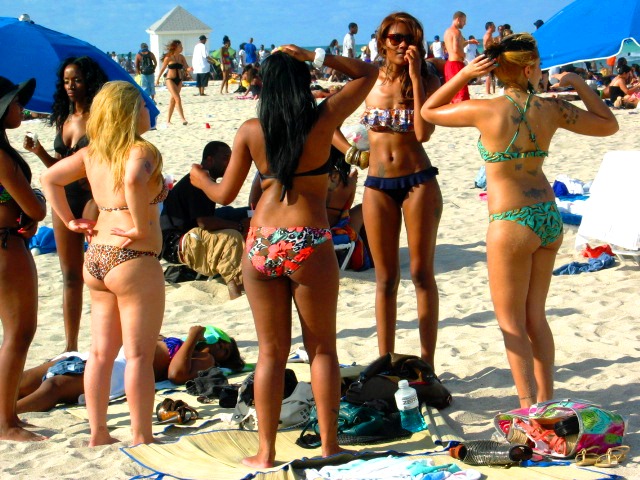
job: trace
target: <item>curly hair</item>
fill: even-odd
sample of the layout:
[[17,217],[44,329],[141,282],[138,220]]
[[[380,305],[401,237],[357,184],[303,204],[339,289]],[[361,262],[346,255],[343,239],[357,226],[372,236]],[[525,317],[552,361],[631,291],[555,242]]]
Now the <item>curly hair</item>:
[[264,134],[266,155],[269,167],[272,173],[283,186],[285,190],[292,189],[294,174],[297,169],[308,134],[318,118],[318,106],[309,87],[311,80],[310,72],[306,63],[295,59],[282,52],[277,52],[266,59],[261,69],[263,85],[258,106],[258,117]]
[[72,113],[73,105],[69,98],[64,85],[64,71],[70,65],[75,65],[80,71],[84,79],[86,87],[85,107],[87,111],[90,109],[93,99],[104,83],[108,82],[108,77],[96,61],[86,55],[81,57],[69,57],[61,64],[57,72],[57,78],[56,89],[54,95],[52,111],[48,121],[49,125],[54,125],[58,131],[62,129],[62,126],[70,114]]
[[498,65],[493,72],[499,80],[506,85],[516,83],[521,73],[523,67],[532,66],[539,60],[539,55],[535,38],[527,33],[507,35],[500,42],[490,45],[485,51],[485,55],[489,58],[497,61]]
[[[389,78],[390,65],[386,58],[387,46],[386,48],[385,40],[390,29],[395,23],[403,23],[409,30],[414,39],[413,44],[417,49],[421,62],[420,70],[422,78],[428,78],[430,74],[425,61],[426,53],[424,45],[424,31],[420,21],[408,13],[404,12],[395,12],[384,18],[377,30],[377,35],[376,39],[379,53],[384,59],[384,67]],[[401,90],[404,104],[413,102],[413,88],[408,67],[404,67],[400,76]]]

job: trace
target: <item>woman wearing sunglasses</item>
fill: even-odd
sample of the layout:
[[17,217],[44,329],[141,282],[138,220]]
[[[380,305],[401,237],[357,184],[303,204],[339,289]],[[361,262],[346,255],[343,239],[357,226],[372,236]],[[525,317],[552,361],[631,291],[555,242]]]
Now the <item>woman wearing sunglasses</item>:
[[[438,313],[438,294],[434,273],[434,256],[437,231],[442,209],[442,197],[436,178],[438,171],[431,163],[421,143],[429,140],[435,126],[421,118],[419,112],[427,97],[439,87],[439,79],[428,72],[424,58],[426,54],[423,43],[423,29],[419,21],[408,13],[399,12],[388,15],[378,28],[377,41],[379,55],[384,60],[376,83],[366,98],[361,122],[369,131],[370,148],[368,177],[365,181],[363,204],[364,220],[376,274],[376,294],[375,307],[379,355],[394,351],[397,308],[397,292],[400,278],[399,251],[400,230],[403,216],[406,230],[411,261],[410,270],[416,293],[422,358],[433,365],[437,333]],[[362,153],[347,152],[352,147],[338,131],[334,137],[334,144],[350,158],[362,158]]]

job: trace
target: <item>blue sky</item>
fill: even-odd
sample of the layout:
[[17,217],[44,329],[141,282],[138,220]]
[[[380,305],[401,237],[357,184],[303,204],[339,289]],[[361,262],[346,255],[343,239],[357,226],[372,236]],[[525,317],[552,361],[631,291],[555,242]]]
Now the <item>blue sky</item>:
[[335,37],[341,44],[349,22],[359,23],[359,33],[356,38],[357,43],[365,43],[383,18],[392,11],[404,10],[419,18],[423,24],[428,41],[436,34],[441,35],[450,24],[454,10],[463,10],[467,15],[467,25],[464,30],[465,35],[483,36],[486,21],[492,21],[497,25],[509,22],[515,32],[534,30],[533,22],[537,19],[547,20],[559,9],[569,4],[571,0],[540,0],[533,2],[522,0],[505,1],[487,0],[450,1],[416,0],[326,0],[322,1],[298,0],[179,0],[156,0],[150,1],[116,0],[0,0],[0,16],[15,17],[27,12],[36,23],[84,40],[105,51],[124,53],[137,50],[140,42],[149,40],[145,30],[178,4],[212,28],[209,44],[212,49],[220,45],[223,35],[229,35],[235,48],[252,36],[256,45],[264,43],[268,48],[270,44],[294,43],[304,46],[327,45]]

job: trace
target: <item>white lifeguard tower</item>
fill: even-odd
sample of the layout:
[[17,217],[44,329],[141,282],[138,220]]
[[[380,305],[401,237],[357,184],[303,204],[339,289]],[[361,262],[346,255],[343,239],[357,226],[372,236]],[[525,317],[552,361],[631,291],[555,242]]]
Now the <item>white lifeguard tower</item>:
[[160,64],[160,60],[165,50],[165,45],[173,40],[180,40],[183,46],[183,54],[187,60],[188,64],[191,65],[191,60],[194,47],[199,42],[199,38],[202,34],[208,37],[213,29],[180,6],[176,6],[146,30],[149,35],[149,49],[154,53]]

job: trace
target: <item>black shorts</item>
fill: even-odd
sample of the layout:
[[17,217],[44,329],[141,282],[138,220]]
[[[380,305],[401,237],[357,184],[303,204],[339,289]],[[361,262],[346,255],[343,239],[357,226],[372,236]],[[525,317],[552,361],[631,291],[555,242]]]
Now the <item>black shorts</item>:
[[196,74],[196,83],[197,87],[207,87],[208,85],[208,81],[210,77],[210,73],[206,72],[208,73],[200,73]]

